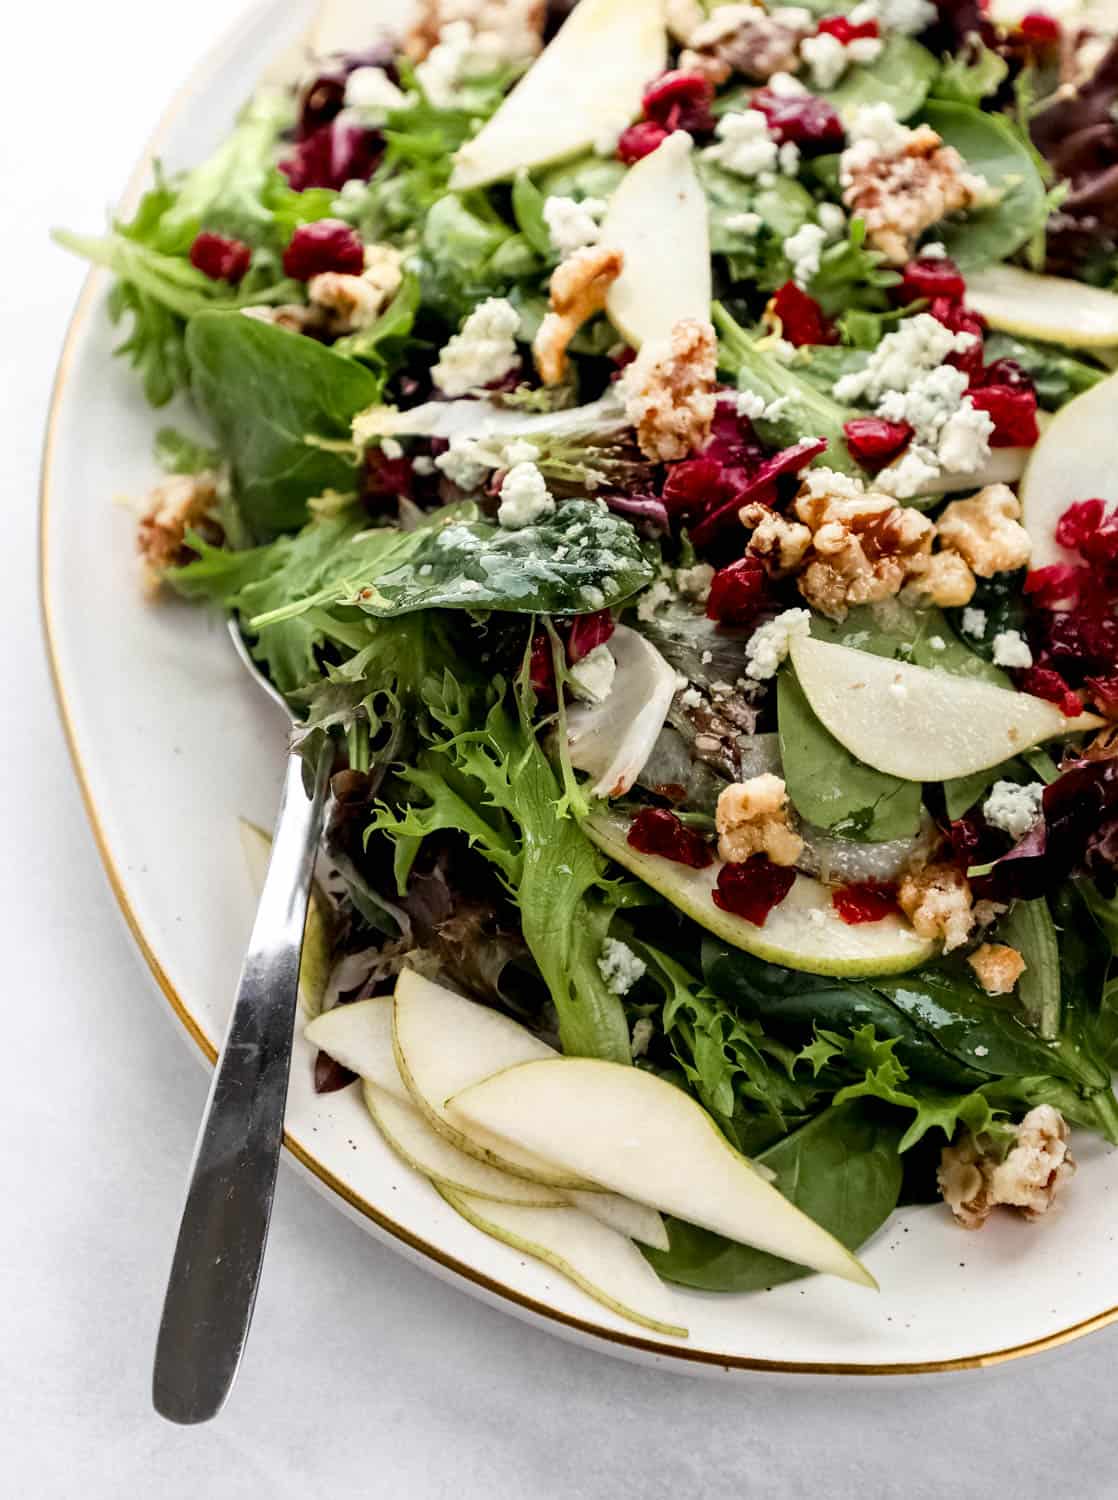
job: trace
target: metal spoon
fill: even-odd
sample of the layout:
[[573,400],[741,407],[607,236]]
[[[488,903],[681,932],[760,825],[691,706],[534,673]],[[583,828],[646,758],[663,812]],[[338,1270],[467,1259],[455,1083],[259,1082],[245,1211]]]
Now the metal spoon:
[[[153,1403],[160,1415],[179,1424],[196,1424],[213,1418],[222,1407],[234,1383],[246,1343],[262,1267],[282,1141],[304,927],[315,855],[322,828],[325,794],[333,758],[333,745],[328,738],[318,756],[310,797],[304,787],[304,761],[297,752],[289,756],[269,865],[222,1050],[216,1067],[196,1147],[158,1335],[153,1376]],[[256,682],[289,713],[286,702],[252,662],[235,621],[229,625],[236,652]]]

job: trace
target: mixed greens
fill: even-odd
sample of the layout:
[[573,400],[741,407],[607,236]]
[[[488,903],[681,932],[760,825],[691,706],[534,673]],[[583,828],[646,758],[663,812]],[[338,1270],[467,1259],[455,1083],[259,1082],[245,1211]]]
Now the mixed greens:
[[[931,0],[867,0],[765,8],[698,0],[583,0],[575,6],[430,3],[413,35],[320,59],[288,89],[261,89],[210,161],[152,186],[131,221],[60,241],[114,274],[111,310],[151,404],[182,408],[155,444],[164,473],[140,525],[149,580],[234,615],[255,658],[290,703],[309,754],[330,734],[338,752],[323,856],[324,1010],[390,994],[405,969],[501,1012],[564,1053],[649,1072],[698,1101],[729,1143],[821,1227],[855,1250],[903,1203],[944,1198],[970,1228],[1000,1204],[1038,1218],[1071,1172],[1068,1125],[1117,1141],[1118,931],[1118,525],[1113,512],[1118,349],[1118,48],[1091,23]],[[804,1274],[804,1264],[670,1216],[665,1241],[644,1253],[662,1279],[708,1290],[747,1291]]]

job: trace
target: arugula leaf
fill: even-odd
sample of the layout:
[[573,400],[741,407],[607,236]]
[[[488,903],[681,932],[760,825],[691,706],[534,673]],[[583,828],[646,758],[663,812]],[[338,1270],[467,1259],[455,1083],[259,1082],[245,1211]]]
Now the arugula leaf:
[[829,318],[842,313],[847,322],[858,313],[874,313],[879,318],[890,316],[888,289],[900,284],[900,276],[895,270],[883,264],[884,258],[880,252],[867,247],[865,222],[856,218],[850,224],[846,238],[826,247],[822,253],[818,270],[811,279],[810,292]]
[[333,452],[321,443],[348,444],[353,415],[378,401],[382,383],[367,368],[312,340],[238,314],[206,313],[192,319],[187,330],[186,349],[194,398],[216,433],[232,471],[235,494],[254,534],[265,539],[303,524],[308,500],[330,489],[342,492],[354,489],[356,461],[350,452]]
[[919,110],[939,72],[939,63],[929,51],[911,38],[894,32],[886,38],[882,51],[874,62],[849,68],[838,84],[823,94],[843,116],[864,105],[887,103],[900,120],[907,120]]
[[[900,1128],[885,1113],[866,1104],[852,1103],[826,1109],[817,1117],[758,1156],[757,1161],[776,1173],[776,1186],[805,1213],[852,1250],[857,1250],[888,1218],[897,1204],[902,1182],[902,1165],[898,1150]],[[665,1220],[670,1243],[667,1252],[642,1248],[647,1259],[664,1280],[706,1291],[743,1292],[778,1285],[810,1274],[806,1269],[772,1255],[727,1240],[711,1232],[670,1217]]]
[[968,168],[981,175],[1000,196],[991,206],[971,210],[960,221],[944,220],[935,232],[964,272],[1010,257],[1042,229],[1048,213],[1046,190],[1028,142],[1005,116],[987,113],[963,104],[929,101],[923,111],[923,118],[962,156]]

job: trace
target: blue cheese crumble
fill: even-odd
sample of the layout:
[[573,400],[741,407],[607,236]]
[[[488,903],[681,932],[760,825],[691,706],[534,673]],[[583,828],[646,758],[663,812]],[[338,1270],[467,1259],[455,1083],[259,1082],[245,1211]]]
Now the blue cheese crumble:
[[501,485],[498,521],[503,528],[517,530],[530,526],[555,511],[555,502],[539,469],[535,463],[523,461],[514,465],[505,475]]
[[515,339],[520,327],[520,315],[507,299],[491,297],[479,305],[466,319],[459,333],[453,336],[443,348],[431,373],[434,384],[447,396],[457,397],[501,379],[519,363]]
[[1009,629],[998,632],[993,639],[993,662],[1000,667],[1025,669],[1033,666],[1033,656],[1027,640],[1016,630]]
[[811,615],[809,609],[787,609],[755,630],[746,645],[746,677],[758,683],[773,678],[780,666],[788,656],[794,640],[806,638],[810,633]]
[[626,994],[645,973],[647,966],[625,943],[617,939],[606,937],[598,963],[599,970],[608,989],[613,993],[620,996]]
[[1021,839],[1033,826],[1040,815],[1044,788],[1041,783],[1022,785],[1001,779],[994,784],[983,806],[984,817],[990,826],[1005,832],[1016,841]]

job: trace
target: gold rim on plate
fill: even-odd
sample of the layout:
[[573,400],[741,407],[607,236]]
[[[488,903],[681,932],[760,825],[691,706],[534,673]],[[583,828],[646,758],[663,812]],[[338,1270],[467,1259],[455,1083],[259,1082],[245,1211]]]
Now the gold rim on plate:
[[[989,1368],[1024,1356],[1048,1351],[1118,1321],[1118,1305],[1044,1337],[1002,1349],[948,1359],[885,1364],[787,1361],[718,1354],[655,1341],[609,1329],[562,1312],[485,1275],[409,1231],[351,1189],[287,1131],[284,1146],[302,1166],[352,1208],[402,1244],[498,1300],[577,1333],[635,1352],[722,1369],[789,1374],[860,1376],[913,1375]],[[56,647],[49,588],[48,529],[54,464],[63,404],[78,343],[107,274],[94,269],[86,278],[67,332],[54,381],[42,453],[39,505],[39,578],[41,617],[52,683],[68,747],[95,842],[114,897],[145,960],[177,1019],[211,1065],[217,1051],[168,977],[131,904],[93,797],[69,709]],[[269,7],[262,5],[253,10],[207,55],[172,99],[132,175],[122,202],[126,209],[135,206],[159,148],[190,97],[217,66],[242,28]]]

